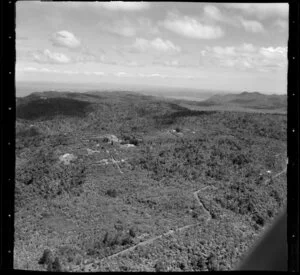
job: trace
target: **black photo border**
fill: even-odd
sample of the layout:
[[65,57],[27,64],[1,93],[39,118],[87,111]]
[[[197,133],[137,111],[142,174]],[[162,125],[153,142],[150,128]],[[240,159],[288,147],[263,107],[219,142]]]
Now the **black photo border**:
[[[1,128],[0,132],[1,148],[1,167],[0,173],[1,177],[0,206],[1,229],[0,234],[0,269],[13,270],[14,224],[14,192],[15,170],[15,125],[16,117],[15,64],[16,60],[15,43],[16,34],[15,29],[16,4],[16,0],[1,0],[0,16],[1,34],[0,53],[1,51],[0,98]],[[291,1],[249,1],[252,3],[289,3],[289,28],[288,51],[287,91],[288,99],[288,110],[287,119],[288,123],[287,132],[288,142],[287,146],[288,150],[288,164],[287,173],[288,191],[287,214],[288,218],[287,231],[288,253],[288,271],[299,271],[299,81],[300,77],[299,60],[299,40],[300,36],[299,27],[300,23],[299,19],[300,15],[300,1],[295,0]],[[226,2],[235,2],[242,3],[247,1],[223,1]],[[203,2],[224,2],[222,1],[200,1]]]

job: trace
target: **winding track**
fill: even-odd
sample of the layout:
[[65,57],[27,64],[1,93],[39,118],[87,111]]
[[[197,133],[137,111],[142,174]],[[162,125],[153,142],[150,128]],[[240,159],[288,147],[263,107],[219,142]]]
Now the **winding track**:
[[[209,188],[211,188],[215,190],[218,189],[214,186],[206,186],[194,192],[193,191],[193,195],[196,200],[207,216],[207,218],[204,222],[202,221],[197,223],[191,224],[178,228],[174,230],[170,230],[165,233],[162,234],[151,238],[145,241],[139,243],[131,247],[111,255],[100,259],[99,260],[95,260],[91,263],[84,265],[84,271],[96,271],[98,270],[97,265],[104,261],[105,261],[118,256],[134,250],[138,247],[147,245],[163,237],[167,236],[172,235],[175,233],[180,232],[186,229],[196,226],[200,224],[207,223],[212,219],[212,217],[209,211],[201,201],[199,198],[198,193]],[[286,167],[280,172],[276,174],[272,177],[272,180],[276,178],[287,171],[287,164]],[[269,179],[265,180],[265,184],[271,180]]]
[[207,216],[207,218],[203,223],[203,221],[196,223],[191,224],[178,228],[174,230],[170,230],[165,233],[162,234],[151,238],[145,241],[139,243],[131,247],[111,255],[92,262],[92,263],[87,264],[84,266],[84,270],[87,271],[94,271],[98,270],[96,265],[102,262],[134,250],[138,247],[143,246],[150,244],[156,240],[160,239],[163,237],[169,236],[174,234],[175,233],[180,232],[186,229],[205,223],[209,222],[212,218],[210,213],[208,210],[201,201],[198,196],[198,193],[206,189],[211,188],[216,189],[216,187],[212,186],[206,186],[194,192],[193,193],[194,196],[199,205],[203,210]]
[[[151,243],[156,240],[162,238],[162,237],[171,235],[175,233],[199,224],[203,224],[203,222],[196,223],[188,225],[172,230],[167,231],[167,232],[157,236],[151,238],[145,241],[139,243],[127,249],[121,251],[117,253],[111,255],[107,257],[100,259],[102,260],[106,260],[122,254],[133,250],[137,247],[140,246],[144,246]],[[210,186],[206,186],[197,191],[196,190],[193,194],[200,207],[202,207],[208,217],[206,217],[208,218],[204,221],[207,222],[211,219],[211,215],[209,211],[208,211],[200,200],[198,196],[198,194],[199,192],[208,188],[213,188]]]
[[[283,168],[285,169],[280,172],[276,174],[271,178],[274,179],[278,177],[282,174],[286,172],[287,172],[287,164],[285,168]],[[269,183],[270,181],[270,179],[267,179],[264,183],[265,185]]]

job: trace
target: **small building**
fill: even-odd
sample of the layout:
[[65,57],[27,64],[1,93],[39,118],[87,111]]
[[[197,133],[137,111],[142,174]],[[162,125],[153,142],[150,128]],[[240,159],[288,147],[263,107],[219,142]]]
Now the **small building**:
[[117,143],[121,141],[114,135],[106,135],[103,137],[103,141],[106,142]]
[[123,144],[119,146],[122,148],[132,148],[137,147],[133,144]]
[[76,159],[78,158],[76,156],[72,154],[67,153],[59,157],[59,160],[65,164],[63,165],[69,165],[71,161],[75,160]]

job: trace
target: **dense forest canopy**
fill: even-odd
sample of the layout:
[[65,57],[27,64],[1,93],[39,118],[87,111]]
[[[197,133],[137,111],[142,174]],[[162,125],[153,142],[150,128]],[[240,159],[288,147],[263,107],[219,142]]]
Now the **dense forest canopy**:
[[[15,268],[58,271],[177,271],[232,270],[263,231],[283,208],[286,202],[286,136],[287,118],[283,111],[286,106],[280,97],[246,93],[234,96],[214,97],[203,103],[164,99],[131,93],[58,93],[52,91],[44,93],[37,93],[18,99],[16,128],[15,255]],[[245,111],[215,107],[236,104]]]

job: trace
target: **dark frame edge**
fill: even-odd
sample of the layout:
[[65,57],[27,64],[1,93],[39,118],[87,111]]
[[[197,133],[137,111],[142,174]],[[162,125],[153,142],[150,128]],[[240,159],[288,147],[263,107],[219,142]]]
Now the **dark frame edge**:
[[287,130],[288,142],[287,146],[288,150],[288,160],[287,177],[288,187],[287,210],[288,218],[287,231],[288,253],[288,271],[299,272],[299,191],[299,77],[300,73],[299,68],[299,39],[300,35],[299,28],[300,2],[296,1],[289,1],[289,29],[288,52],[288,73],[287,78],[288,82],[287,86],[288,102],[288,124]]
[[15,169],[15,59],[15,9],[16,1],[9,0],[1,1],[1,77],[0,81],[1,89],[1,132],[0,134],[1,146],[1,210],[0,214],[1,220],[1,231],[0,240],[1,244],[0,265],[0,269],[13,270],[14,228],[14,191]]

